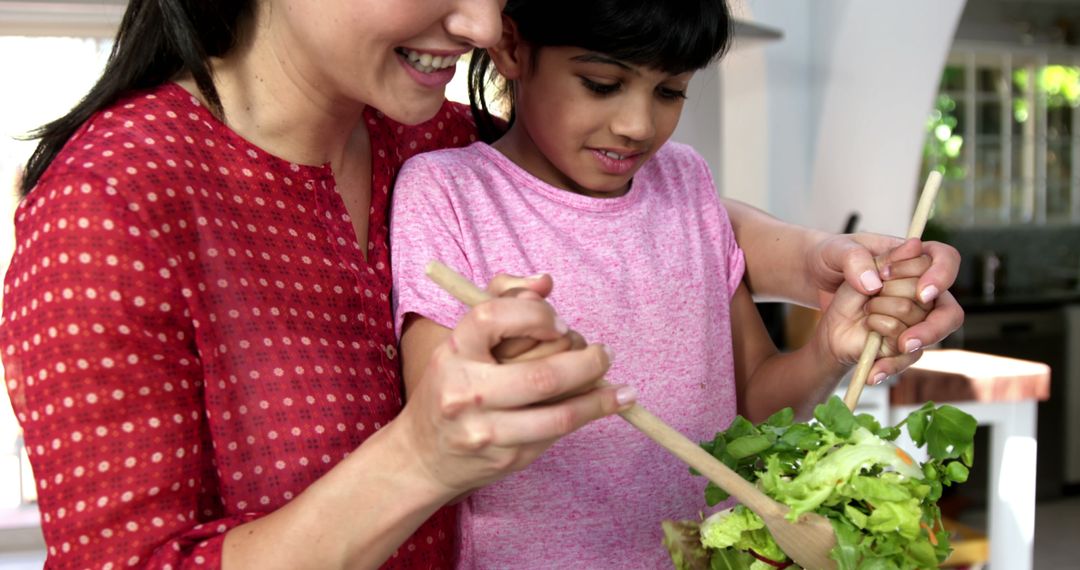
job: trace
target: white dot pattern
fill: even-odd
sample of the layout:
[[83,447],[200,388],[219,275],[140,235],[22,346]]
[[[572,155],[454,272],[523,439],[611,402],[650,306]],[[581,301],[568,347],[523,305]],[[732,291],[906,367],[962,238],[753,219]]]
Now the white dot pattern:
[[[467,109],[449,103],[427,124],[404,128],[371,108],[365,114],[375,156],[366,260],[329,168],[291,164],[254,147],[218,121],[180,86],[170,84],[129,97],[94,117],[67,145],[16,212],[16,253],[5,280],[0,342],[9,391],[36,475],[50,567],[95,568],[219,566],[224,532],[286,504],[400,411],[402,400],[391,314],[387,210],[389,189],[400,164],[413,153],[467,143],[475,137]],[[455,513],[445,508],[419,529],[387,564],[397,568],[434,568],[451,566]]]

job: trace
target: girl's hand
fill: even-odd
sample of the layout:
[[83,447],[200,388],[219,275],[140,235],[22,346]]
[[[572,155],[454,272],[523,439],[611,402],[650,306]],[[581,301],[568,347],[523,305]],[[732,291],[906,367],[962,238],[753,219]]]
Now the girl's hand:
[[[821,309],[827,309],[835,291],[845,282],[855,291],[865,294],[875,294],[881,291],[883,280],[912,277],[918,278],[909,287],[910,299],[915,299],[925,307],[932,307],[923,319],[904,327],[892,339],[892,346],[902,352],[909,352],[940,342],[963,324],[963,310],[948,289],[955,281],[960,264],[959,252],[951,246],[937,242],[922,242],[916,239],[902,240],[898,238],[876,234],[859,233],[850,235],[837,235],[822,241],[813,251],[808,263],[820,293]],[[902,261],[925,255],[929,263],[920,273],[912,273],[913,266],[899,265]],[[897,366],[894,373],[910,365],[914,360],[902,366]]]
[[471,489],[493,482],[528,465],[556,440],[591,421],[629,408],[637,395],[632,388],[614,386],[594,387],[611,364],[605,348],[599,344],[557,353],[535,360],[500,365],[491,350],[505,339],[523,337],[542,342],[561,338],[569,332],[546,302],[533,290],[524,288],[474,307],[459,323],[446,340],[434,350],[424,372],[397,421],[409,452],[418,460],[423,475],[444,492],[447,500]]
[[828,339],[828,353],[839,362],[850,365],[858,361],[869,329],[882,335],[882,349],[868,377],[868,383],[875,384],[907,368],[921,357],[923,345],[908,331],[924,322],[934,312],[934,304],[921,301],[917,295],[920,278],[932,267],[932,258],[919,253],[918,240],[910,240],[878,260],[888,278],[877,294],[869,298],[856,291],[850,283],[842,284],[822,318],[822,338]]

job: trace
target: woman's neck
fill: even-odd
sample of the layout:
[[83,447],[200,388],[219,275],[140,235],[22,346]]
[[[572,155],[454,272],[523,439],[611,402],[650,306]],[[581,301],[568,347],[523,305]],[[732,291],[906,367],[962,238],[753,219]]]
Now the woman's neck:
[[[360,243],[366,243],[372,172],[370,137],[363,119],[364,104],[336,101],[322,95],[301,80],[302,76],[288,67],[288,61],[276,58],[272,50],[248,48],[231,51],[228,57],[211,61],[214,80],[224,111],[224,122],[240,136],[268,153],[299,164],[331,166],[337,190],[351,218]],[[191,78],[181,78],[178,82],[197,97],[201,97]]]
[[[279,54],[269,32],[257,28],[245,46],[238,46],[225,57],[211,59],[212,74],[224,111],[224,122],[242,137],[270,153],[300,164],[319,165],[329,163],[337,168],[347,161],[359,133],[366,134],[363,128],[364,103],[336,98],[305,79],[304,72],[288,54]],[[181,78],[178,82],[197,97],[201,97],[192,78]]]

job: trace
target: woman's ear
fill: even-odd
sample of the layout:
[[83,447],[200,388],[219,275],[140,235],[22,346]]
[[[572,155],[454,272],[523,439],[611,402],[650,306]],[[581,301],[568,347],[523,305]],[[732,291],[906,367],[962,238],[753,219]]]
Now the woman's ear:
[[516,23],[508,16],[502,15],[502,35],[496,44],[487,48],[492,61],[501,76],[508,80],[512,81],[520,78],[528,58],[527,46],[520,36]]

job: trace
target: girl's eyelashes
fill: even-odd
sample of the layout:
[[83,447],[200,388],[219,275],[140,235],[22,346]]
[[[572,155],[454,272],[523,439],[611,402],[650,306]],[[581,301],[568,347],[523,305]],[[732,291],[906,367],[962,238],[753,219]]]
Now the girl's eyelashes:
[[[594,80],[584,76],[580,76],[580,79],[585,88],[594,93],[601,96],[609,95],[619,91],[622,87],[622,82],[607,83]],[[685,89],[672,88],[660,86],[656,88],[656,93],[661,99],[672,101],[687,99],[687,93]]]
[[600,95],[606,95],[616,92],[620,87],[620,83],[604,83],[595,81],[583,76],[580,77],[583,85],[589,90]]
[[672,100],[688,99],[686,90],[659,87],[657,90],[661,98]]

